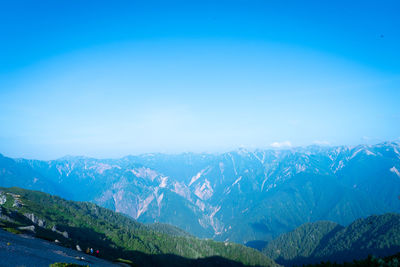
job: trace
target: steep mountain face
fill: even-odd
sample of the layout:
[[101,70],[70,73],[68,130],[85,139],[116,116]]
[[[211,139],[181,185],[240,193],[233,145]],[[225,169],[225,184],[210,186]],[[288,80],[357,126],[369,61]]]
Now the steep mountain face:
[[332,222],[318,222],[305,224],[288,233],[283,234],[268,244],[263,250],[264,253],[273,259],[278,263],[287,266],[299,265],[322,262],[320,261],[350,262],[356,259],[365,259],[368,255],[383,256],[388,256],[399,252],[400,248],[400,214],[389,213],[389,214],[371,216],[364,219],[358,219],[348,226],[344,227]]
[[71,200],[90,201],[119,212],[124,213],[142,222],[159,222],[173,224],[196,236],[243,243],[259,240],[267,241],[304,223],[322,220],[328,220],[347,225],[356,219],[375,214],[400,211],[400,143],[389,142],[371,146],[362,145],[354,147],[323,147],[313,146],[288,150],[262,150],[250,151],[243,149],[221,154],[198,154],[188,153],[177,155],[153,154],[101,160],[81,157],[68,157],[50,161],[25,160],[0,157],[0,186],[19,186],[60,195]]

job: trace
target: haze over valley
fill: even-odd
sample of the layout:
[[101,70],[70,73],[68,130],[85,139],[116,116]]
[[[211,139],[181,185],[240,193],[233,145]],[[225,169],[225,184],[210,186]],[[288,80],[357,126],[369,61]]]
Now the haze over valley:
[[69,199],[79,201],[89,201],[118,212],[123,213],[139,221],[147,223],[157,222],[168,223],[179,227],[196,236],[245,244],[257,241],[267,241],[304,223],[327,220],[346,225],[358,218],[389,212],[399,212],[400,172],[400,144],[395,142],[387,142],[375,145],[344,146],[336,147],[319,146],[301,147],[288,150],[257,150],[251,151],[244,148],[221,154],[203,154],[187,153],[174,155],[160,154],[146,154],[135,156],[128,156],[118,159],[99,159],[70,156],[48,161],[13,159],[2,156],[0,161],[1,179],[0,186],[18,186],[50,193]]

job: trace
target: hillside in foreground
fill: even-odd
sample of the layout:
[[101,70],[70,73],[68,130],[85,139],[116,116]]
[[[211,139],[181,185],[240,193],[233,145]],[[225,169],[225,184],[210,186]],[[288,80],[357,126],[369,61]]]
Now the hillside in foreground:
[[193,237],[174,227],[170,228],[166,225],[160,224],[149,226],[140,223],[124,215],[114,212],[91,203],[67,201],[61,198],[40,192],[16,188],[0,188],[0,226],[6,230],[16,233],[27,233],[37,237],[53,241],[57,240],[58,244],[75,249],[78,245],[83,251],[90,247],[100,251],[100,257],[112,261],[121,258],[131,261],[133,266],[186,266],[190,265],[207,266],[277,266],[274,262],[266,256],[256,250],[232,243],[217,242],[210,240],[203,240]]
[[71,264],[96,266],[97,267],[116,267],[120,265],[97,257],[85,254],[76,250],[60,246],[56,243],[33,237],[30,235],[21,235],[10,233],[0,229],[0,267],[21,266],[27,266],[31,267],[42,266],[49,266],[57,262],[67,262]]
[[389,213],[387,214],[370,216],[364,219],[358,219],[348,226],[344,227],[335,223],[326,221],[311,223],[307,223],[290,232],[283,234],[268,244],[263,250],[264,253],[280,264],[287,266],[317,263],[324,261],[336,262],[341,263],[364,259],[371,255],[383,257],[395,254],[400,252],[400,214]]
[[355,260],[351,262],[339,263],[327,261],[328,262],[321,262],[317,264],[310,264],[302,266],[304,267],[366,267],[364,266],[373,267],[396,267],[400,266],[400,252],[397,254],[385,257],[380,258],[370,255],[365,259],[359,260]]

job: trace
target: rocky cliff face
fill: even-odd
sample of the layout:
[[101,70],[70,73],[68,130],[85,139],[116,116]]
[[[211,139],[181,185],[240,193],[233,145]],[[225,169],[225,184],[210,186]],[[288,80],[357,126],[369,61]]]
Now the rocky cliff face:
[[43,219],[38,218],[38,217],[34,215],[36,214],[30,213],[24,213],[26,214],[22,214],[30,220],[35,224],[39,226],[40,227],[45,227],[46,225],[46,221]]
[[55,193],[69,199],[91,201],[116,211],[124,213],[142,222],[159,222],[170,223],[198,236],[245,243],[254,240],[268,240],[301,224],[318,220],[331,220],[345,225],[358,218],[380,213],[400,210],[399,200],[400,190],[400,145],[396,143],[384,143],[373,146],[339,147],[320,147],[316,146],[286,150],[262,150],[250,151],[243,149],[221,154],[195,154],[189,153],[178,155],[150,154],[106,160],[78,157],[70,157],[52,161],[16,160],[0,157],[0,186],[17,186],[42,190],[51,193]]

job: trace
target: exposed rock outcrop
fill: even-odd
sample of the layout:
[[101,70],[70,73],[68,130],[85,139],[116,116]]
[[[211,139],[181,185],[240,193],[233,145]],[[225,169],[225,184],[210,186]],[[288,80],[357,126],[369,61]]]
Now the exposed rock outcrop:
[[57,229],[56,225],[54,225],[51,230],[54,232],[55,232],[65,237],[65,238],[69,238],[69,235],[67,231],[64,231],[62,232]]
[[22,202],[18,199],[14,199],[13,207],[19,208],[22,207]]
[[28,218],[30,220],[35,224],[39,226],[40,227],[45,227],[46,225],[46,221],[43,219],[38,218],[35,214],[31,213],[25,213],[24,216]]
[[1,190],[0,193],[0,205],[4,205],[6,202],[7,201],[6,196]]
[[35,233],[35,226],[33,225],[29,226],[22,226],[17,228],[17,229],[26,231],[30,231],[34,233]]

